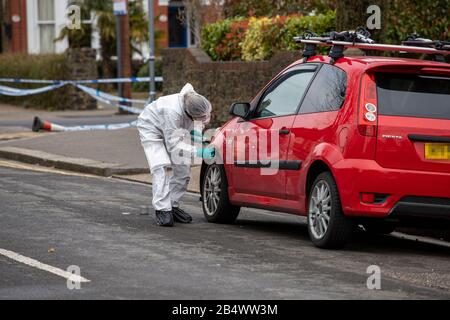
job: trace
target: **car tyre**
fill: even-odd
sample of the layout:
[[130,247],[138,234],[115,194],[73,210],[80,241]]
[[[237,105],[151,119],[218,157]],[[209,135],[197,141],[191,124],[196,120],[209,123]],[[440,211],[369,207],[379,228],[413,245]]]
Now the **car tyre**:
[[335,180],[330,172],[324,172],[316,178],[312,186],[308,201],[308,230],[311,240],[315,246],[325,249],[338,249],[344,247],[350,240],[355,227],[354,222],[349,218],[344,216],[337,186]]
[[225,170],[222,165],[212,164],[206,168],[202,189],[202,202],[204,215],[208,222],[213,223],[229,224],[234,223],[238,216],[241,208],[230,203],[228,192],[228,184]]

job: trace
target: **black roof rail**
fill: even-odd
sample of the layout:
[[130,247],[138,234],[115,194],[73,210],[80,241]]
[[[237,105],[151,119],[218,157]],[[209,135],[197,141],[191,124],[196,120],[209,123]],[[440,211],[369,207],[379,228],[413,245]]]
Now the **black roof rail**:
[[[422,38],[419,34],[415,33],[408,35],[404,41],[403,40],[402,45],[407,46],[412,46],[429,48],[433,48],[442,51],[450,51],[450,41],[443,41],[437,40],[437,41],[425,38]],[[443,54],[436,54],[435,57],[436,61],[442,62],[446,62]]]
[[319,36],[308,30],[303,36],[293,38],[295,41],[306,45],[303,55],[305,63],[311,57],[317,54],[317,46],[322,46],[331,47],[329,54],[331,58],[331,63],[333,63],[338,59],[344,57],[344,50],[347,48],[356,48],[364,50],[391,51],[398,52],[417,53],[434,55],[437,61],[445,62],[444,56],[450,54],[450,41],[435,41],[423,38],[416,34],[409,35],[401,45],[378,44],[370,38],[371,34],[365,28],[359,27],[354,31],[332,32]]

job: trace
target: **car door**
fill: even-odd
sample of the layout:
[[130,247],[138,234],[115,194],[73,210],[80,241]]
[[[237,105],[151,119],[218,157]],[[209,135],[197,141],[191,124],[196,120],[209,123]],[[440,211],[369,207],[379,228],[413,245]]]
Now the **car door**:
[[345,100],[347,88],[347,76],[346,72],[335,66],[327,64],[323,64],[318,71],[304,98],[298,114],[295,118],[291,129],[290,152],[288,156],[288,160],[302,162],[302,167],[300,171],[294,172],[287,172],[286,181],[286,192],[288,200],[295,200],[306,201],[304,185],[300,182],[304,180],[308,168],[303,164],[311,159],[312,152],[317,145],[324,142],[329,142],[333,143],[337,138],[337,134],[342,128],[340,118],[347,116],[340,112]]
[[234,155],[233,180],[235,191],[241,193],[279,198],[285,198],[286,194],[286,170],[296,163],[287,163],[287,159],[292,125],[303,97],[317,69],[317,65],[309,64],[288,70],[273,81],[260,96],[248,120],[240,122],[234,138]]

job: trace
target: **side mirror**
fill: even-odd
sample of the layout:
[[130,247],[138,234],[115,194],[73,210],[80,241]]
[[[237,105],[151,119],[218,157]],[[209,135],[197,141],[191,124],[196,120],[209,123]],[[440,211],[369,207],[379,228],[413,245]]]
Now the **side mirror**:
[[251,107],[250,103],[235,103],[231,106],[230,110],[230,114],[233,116],[236,116],[242,118],[242,119],[246,119],[248,117]]

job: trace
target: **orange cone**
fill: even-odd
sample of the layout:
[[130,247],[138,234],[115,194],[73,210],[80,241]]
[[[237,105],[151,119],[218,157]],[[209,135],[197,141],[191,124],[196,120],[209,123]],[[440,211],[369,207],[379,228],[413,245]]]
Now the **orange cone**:
[[33,122],[32,129],[34,132],[38,132],[42,130],[46,131],[59,132],[65,131],[65,127],[64,127],[60,125],[54,124],[50,122],[41,120],[39,117],[35,117]]

